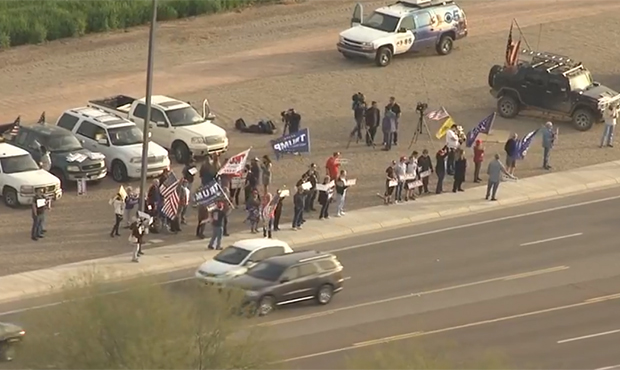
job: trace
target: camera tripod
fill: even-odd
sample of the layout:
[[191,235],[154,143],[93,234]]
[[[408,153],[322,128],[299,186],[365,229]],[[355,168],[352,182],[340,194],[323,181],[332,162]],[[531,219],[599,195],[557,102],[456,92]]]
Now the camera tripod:
[[419,136],[424,133],[425,130],[430,142],[434,142],[428,125],[426,121],[424,111],[418,111],[419,115],[417,126],[414,132],[409,146],[408,149],[411,149],[414,143],[417,143]]

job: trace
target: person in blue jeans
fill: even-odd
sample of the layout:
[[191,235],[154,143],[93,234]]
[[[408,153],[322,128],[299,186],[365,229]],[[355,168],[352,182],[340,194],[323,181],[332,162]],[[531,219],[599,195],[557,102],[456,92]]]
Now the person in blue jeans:
[[32,219],[33,221],[31,231],[31,239],[36,241],[40,238],[43,238],[43,225],[44,215],[47,205],[46,200],[41,191],[39,190],[33,198],[32,209]]
[[223,235],[223,224],[225,216],[225,213],[223,209],[223,203],[219,202],[214,210],[211,212],[212,236],[209,242],[208,247],[210,249],[214,249],[218,250],[222,249],[221,247],[221,243]]

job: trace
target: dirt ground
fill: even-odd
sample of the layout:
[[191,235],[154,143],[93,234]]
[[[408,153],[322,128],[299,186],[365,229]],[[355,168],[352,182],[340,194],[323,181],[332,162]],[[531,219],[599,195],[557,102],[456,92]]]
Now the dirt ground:
[[[233,131],[233,121],[242,116],[248,123],[263,118],[279,119],[279,111],[293,107],[302,113],[302,126],[311,128],[312,154],[299,158],[285,158],[274,165],[274,184],[292,186],[310,162],[316,162],[322,170],[329,154],[338,149],[349,162],[345,167],[358,183],[349,193],[347,205],[348,210],[380,204],[375,193],[382,191],[384,170],[390,160],[410,153],[408,146],[417,118],[414,109],[417,101],[427,101],[432,108],[444,105],[457,122],[468,129],[495,109],[495,102],[488,92],[487,79],[489,68],[502,60],[508,25],[515,16],[532,47],[580,58],[603,84],[620,89],[620,39],[601,36],[620,27],[620,18],[607,16],[619,12],[620,3],[604,0],[577,1],[529,0],[459,0],[468,15],[470,36],[458,44],[451,56],[440,57],[430,53],[399,57],[387,68],[376,68],[372,64],[344,60],[335,49],[338,33],[347,27],[354,2],[346,0],[311,0],[303,4],[275,6],[163,24],[158,27],[154,87],[156,94],[170,95],[199,104],[207,96],[218,118],[216,122],[229,131],[232,152],[236,153],[252,146],[257,157],[269,153],[268,137],[242,134]],[[10,122],[21,113],[23,120],[35,122],[42,110],[51,121],[64,110],[84,105],[86,100],[115,94],[144,95],[147,28],[13,49],[0,54],[0,121]],[[126,238],[110,239],[108,233],[114,216],[107,201],[119,186],[107,178],[102,184],[89,187],[87,196],[78,197],[68,192],[49,215],[49,235],[36,243],[29,239],[30,211],[0,208],[0,274],[9,274],[129,251]],[[402,144],[387,154],[355,143],[345,151],[348,133],[352,128],[350,97],[357,90],[383,106],[391,95],[396,96],[404,110],[400,131]],[[620,149],[598,149],[601,126],[586,133],[575,132],[568,124],[560,124],[560,137],[551,159],[556,171],[617,159]],[[495,122],[496,141],[503,141],[508,130],[524,134],[545,122],[541,117],[521,117],[510,121],[499,118]],[[525,161],[519,164],[518,176],[523,177],[541,174],[541,144],[536,140]],[[152,236],[156,246],[192,238],[192,223],[180,236]],[[443,144],[422,137],[413,149],[435,149]],[[233,230],[244,229],[242,212],[238,210],[233,218]],[[501,152],[503,144],[487,143],[487,153]],[[385,3],[363,1],[366,12]],[[433,134],[439,125],[431,123]]]

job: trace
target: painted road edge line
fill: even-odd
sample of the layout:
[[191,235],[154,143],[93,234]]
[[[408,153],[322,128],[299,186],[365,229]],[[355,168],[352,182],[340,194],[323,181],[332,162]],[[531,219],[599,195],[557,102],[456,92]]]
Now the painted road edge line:
[[379,344],[383,344],[412,338],[464,329],[512,320],[575,308],[581,307],[611,300],[620,299],[620,293],[608,296],[591,299],[576,303],[518,314],[492,319],[475,322],[446,328],[420,332],[419,331],[361,342],[355,343],[349,346],[335,349],[286,359],[274,362],[271,364],[279,364],[292,362],[338,353],[354,350]]
[[551,238],[534,241],[521,244],[519,245],[522,246],[528,246],[540,244],[555,241],[562,240],[575,237],[581,236],[584,234],[582,233],[575,233],[573,234],[565,235]]
[[557,340],[557,344],[561,344],[566,343],[582,340],[608,335],[619,333],[620,333],[620,329],[616,329],[618,330],[614,330],[603,332],[591,334],[578,337],[571,338],[558,341]]

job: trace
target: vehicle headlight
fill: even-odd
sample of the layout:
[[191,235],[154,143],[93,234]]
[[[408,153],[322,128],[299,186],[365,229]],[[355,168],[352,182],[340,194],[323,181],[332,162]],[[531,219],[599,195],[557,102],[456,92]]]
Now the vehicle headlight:
[[141,163],[142,159],[141,157],[134,157],[130,159],[130,163],[134,164]]
[[24,193],[28,194],[30,193],[34,193],[34,188],[33,186],[23,185],[21,186],[20,187],[20,193]]
[[373,43],[371,42],[363,42],[362,45],[363,47],[368,48],[373,48]]
[[257,291],[247,291],[245,292],[246,296],[251,297],[255,297],[259,295],[259,292]]
[[340,36],[339,38],[339,42],[342,43],[344,42],[344,37]]
[[194,144],[205,144],[205,140],[204,137],[194,137],[192,138],[191,139],[191,143]]
[[79,166],[75,166],[71,165],[66,167],[67,171],[72,172],[79,172],[80,170]]

